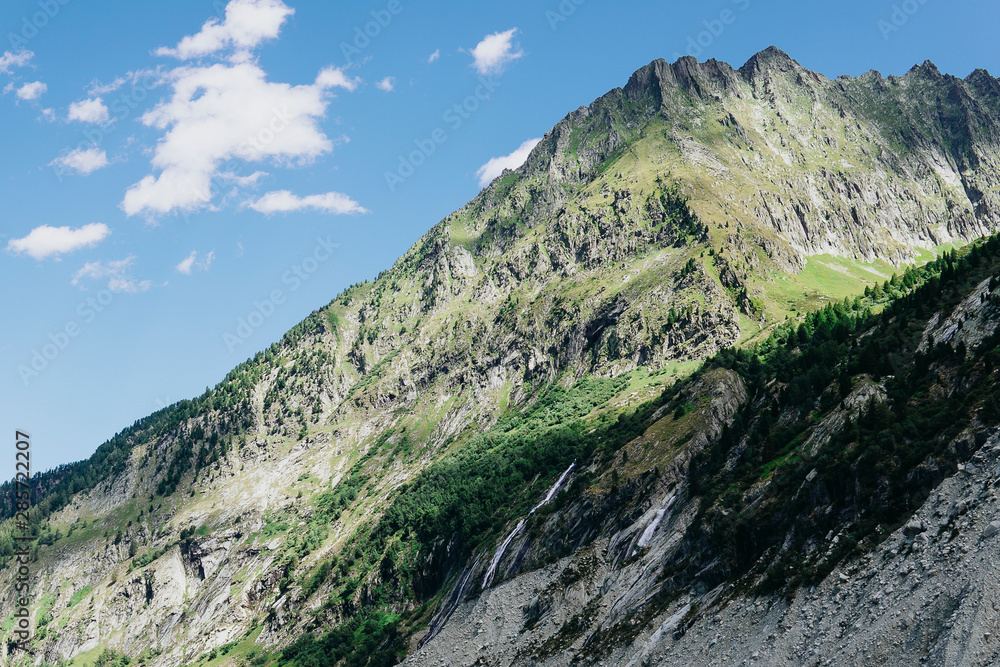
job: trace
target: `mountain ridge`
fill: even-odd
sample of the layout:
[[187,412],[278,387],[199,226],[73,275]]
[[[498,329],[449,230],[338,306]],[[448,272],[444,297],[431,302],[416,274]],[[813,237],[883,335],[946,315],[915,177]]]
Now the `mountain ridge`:
[[[683,118],[676,105],[671,107],[670,94],[679,89],[696,92],[699,99],[707,96],[714,102],[724,101],[726,97],[740,98],[757,94],[746,89],[756,77],[768,79],[768,85],[780,85],[774,74],[794,72],[802,82],[811,81],[810,96],[816,96],[816,86],[820,86],[828,97],[833,95],[830,105],[843,117],[850,106],[858,107],[867,95],[866,75],[852,79],[831,80],[803,68],[781,51],[772,47],[752,57],[739,71],[716,61],[699,62],[689,56],[671,64],[659,59],[639,69],[624,87],[615,90],[600,98],[590,107],[583,107],[564,118],[533,153],[539,156],[556,153],[546,141],[558,141],[562,128],[577,123],[594,114],[594,109],[600,109],[607,119],[613,112],[608,107],[622,106],[621,96],[633,101],[643,99],[652,90],[651,104],[640,111],[640,119],[673,107],[675,116]],[[961,229],[934,230],[953,208],[980,209],[962,222],[971,238],[984,234],[996,225],[996,202],[981,195],[992,190],[993,185],[978,186],[973,181],[975,173],[964,179],[962,171],[979,163],[978,155],[955,154],[935,149],[935,154],[920,156],[887,154],[886,172],[908,170],[917,182],[925,180],[927,172],[934,174],[938,183],[927,183],[945,197],[944,206],[932,211],[911,210],[894,212],[892,225],[898,225],[903,216],[913,214],[923,218],[925,243],[937,244],[948,241],[952,233],[967,234]],[[962,80],[951,77],[942,80],[939,76],[935,81],[946,85],[945,95],[958,98],[957,104],[979,106],[972,110],[977,123],[969,131],[983,134],[983,140],[990,146],[996,146],[998,133],[994,118],[997,111],[996,98],[981,92],[991,108],[983,109],[983,103],[968,95]],[[758,210],[753,215],[760,223],[762,216],[772,229],[787,234],[799,226],[824,227],[822,221],[809,221],[813,201],[785,201],[783,196],[776,204],[779,208],[792,209],[792,216],[776,216],[769,201],[758,202]],[[890,141],[900,141],[922,151],[924,147],[947,146],[955,139],[946,136],[939,128],[931,126],[927,132],[915,134],[907,130],[901,138],[896,132],[882,132],[886,136],[866,137],[874,149],[886,154]],[[912,80],[919,78],[924,69],[917,65],[908,75],[885,80],[879,75],[870,84],[875,94],[900,90],[893,96],[901,97]],[[878,257],[880,245],[874,239],[852,239],[838,242],[833,249],[842,253],[853,250],[868,260]],[[601,159],[622,147],[620,128],[607,128],[606,146],[592,162],[599,163]],[[886,193],[893,200],[908,200],[918,204],[926,197],[920,190],[898,187],[901,191]],[[877,225],[883,222],[872,208],[870,217],[854,206],[843,212],[850,215],[854,209],[855,224]],[[803,239],[792,251],[791,255],[811,254],[823,250],[823,245]],[[736,123],[731,127],[744,140],[750,123]],[[821,140],[834,143],[853,140],[849,133],[840,139],[827,133]],[[557,164],[549,170],[557,177],[568,179],[567,170]],[[997,81],[984,72],[977,79],[995,89]],[[873,183],[868,199],[877,199],[885,188]],[[910,123],[895,121],[901,127],[927,125],[927,119],[916,119]],[[768,142],[766,135],[753,142],[768,149],[779,148]],[[593,176],[588,159],[579,160],[587,177]],[[957,185],[966,190],[952,198],[946,190]],[[811,178],[828,179],[830,175],[820,168]],[[704,216],[709,213],[699,207],[699,198],[695,192],[695,211]],[[891,258],[896,262],[908,259],[906,251]],[[793,152],[781,159],[802,161]],[[855,109],[855,116],[871,112],[862,107]],[[532,170],[530,158],[522,170]],[[781,104],[777,104],[779,122],[782,114]],[[802,265],[800,256],[794,258],[796,265]],[[900,101],[893,99],[892,104],[899,108]],[[673,144],[683,144],[678,136]],[[968,113],[959,107],[955,113]],[[900,164],[903,159],[915,164]],[[831,182],[827,187],[842,187]],[[804,188],[817,187],[806,183]],[[737,120],[729,111],[731,121]]]
[[[429,626],[448,628],[441,605],[458,580],[489,582],[457,593],[455,609],[508,580],[551,569],[552,553],[585,553],[613,526],[628,526],[651,511],[659,489],[685,484],[692,459],[718,440],[748,387],[730,367],[686,385],[686,403],[673,393],[701,361],[809,311],[880,286],[906,261],[929,259],[936,246],[968,242],[997,228],[1000,84],[986,73],[961,79],[929,76],[927,65],[895,79],[870,76],[831,80],[807,70],[773,46],[736,69],[716,61],[654,61],[633,74],[626,84],[562,118],[516,170],[503,173],[466,205],[437,224],[377,279],[347,289],[201,397],[162,410],[115,437],[92,459],[42,479],[48,491],[39,504],[36,628],[59,627],[39,634],[37,649],[51,661],[113,647],[152,664],[178,664],[226,647],[238,654],[296,649],[282,660],[303,665],[319,627],[332,654],[344,647],[331,639],[343,627],[372,640],[366,659],[393,660]],[[513,562],[500,553],[493,578],[481,569],[522,518],[529,528],[514,537]],[[574,461],[578,465],[559,495],[532,511]],[[591,526],[593,507],[576,504],[579,493],[591,498],[606,516]],[[552,524],[564,511],[574,512],[568,536]],[[623,572],[631,557],[619,550],[609,566]],[[562,642],[551,634],[546,652]],[[689,503],[686,523],[699,514]]]

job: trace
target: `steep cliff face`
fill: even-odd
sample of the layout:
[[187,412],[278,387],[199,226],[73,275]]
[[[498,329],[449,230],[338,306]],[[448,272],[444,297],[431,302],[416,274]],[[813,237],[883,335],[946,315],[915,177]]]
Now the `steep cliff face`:
[[[489,623],[480,605],[500,603],[498,584],[533,602],[503,610],[513,625],[491,628],[480,644],[516,661],[588,654],[582,643],[600,641],[625,651],[666,608],[689,628],[729,576],[750,576],[747,563],[721,551],[704,521],[727,516],[698,484],[732,473],[718,447],[732,445],[730,423],[770,409],[742,371],[721,365],[686,385],[673,385],[701,361],[803,311],[888,279],[892,266],[944,243],[969,241],[999,226],[1000,84],[982,70],[957,80],[925,64],[903,76],[828,80],[769,48],[738,69],[713,61],[654,62],[635,73],[626,85],[559,121],[516,172],[506,172],[467,205],[439,223],[377,280],[351,287],[203,396],[152,415],[104,445],[92,459],[41,479],[35,587],[36,656],[19,660],[91,659],[107,646],[153,665],[240,659],[263,651],[304,666],[312,650],[380,665],[424,644],[411,660],[444,660],[473,622]],[[887,392],[878,378],[860,383],[808,436],[815,451]],[[966,314],[942,318],[926,336],[932,348],[965,324],[966,348],[993,335],[992,312],[980,309],[970,294]],[[684,563],[668,585],[664,587],[664,562]],[[747,499],[767,495],[751,484]],[[773,421],[801,422],[781,412]]]
[[997,120],[997,81],[981,70],[964,80],[940,74],[931,62],[916,67],[904,76],[884,78],[875,71],[854,79],[843,76],[833,81],[802,67],[773,47],[753,57],[738,71],[715,61],[699,64],[689,57],[670,65],[659,60],[636,73],[619,97],[652,108],[664,119],[667,142],[673,149],[664,156],[666,165],[692,180],[696,210],[706,218],[730,217],[740,224],[758,226],[765,235],[776,234],[798,260],[810,254],[826,252],[863,257],[903,258],[914,243],[933,244],[979,236],[997,226],[997,147],[1000,136]]

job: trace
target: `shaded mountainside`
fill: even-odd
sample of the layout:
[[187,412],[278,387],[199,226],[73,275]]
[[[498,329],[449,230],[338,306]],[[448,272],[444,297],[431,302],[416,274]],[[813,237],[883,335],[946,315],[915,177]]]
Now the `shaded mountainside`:
[[958,259],[951,255],[880,287],[871,297],[830,306],[746,349],[720,351],[692,376],[637,411],[642,435],[608,451],[597,450],[567,492],[496,549],[503,584],[462,590],[439,634],[406,659],[411,664],[494,665],[519,664],[723,665],[762,664],[996,664],[1000,657],[997,576],[1000,554],[1000,237],[991,237]]
[[[143,419],[100,447],[92,458],[39,476],[33,520],[34,652],[9,655],[24,664],[109,661],[124,653],[147,664],[393,664],[409,652],[415,664],[496,664],[630,659],[704,621],[703,609],[726,609],[743,595],[792,596],[849,560],[871,553],[979,448],[994,417],[982,397],[991,393],[996,241],[903,273],[901,263],[930,260],[941,245],[961,246],[1000,227],[1000,83],[981,70],[958,80],[925,63],[904,76],[825,79],[772,47],[737,70],[717,61],[654,62],[635,73],[627,84],[561,120],[516,172],[505,172],[470,203],[441,222],[376,280],[353,286],[205,393]],[[12,524],[6,503],[0,533],[0,580],[11,579]],[[491,603],[521,625],[490,627]],[[948,314],[983,281],[959,315]],[[953,427],[975,434],[959,446]],[[501,603],[500,589],[524,605]]]

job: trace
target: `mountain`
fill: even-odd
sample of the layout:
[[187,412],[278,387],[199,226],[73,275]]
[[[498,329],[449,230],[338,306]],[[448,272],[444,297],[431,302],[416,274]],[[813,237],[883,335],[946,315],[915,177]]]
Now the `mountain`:
[[[926,63],[899,77],[824,78],[772,46],[737,69],[716,61],[652,62],[615,90],[558,122],[518,170],[505,172],[468,204],[439,223],[376,280],[352,286],[200,397],[166,408],[124,430],[86,460],[39,476],[32,519],[32,654],[4,646],[14,663],[144,664],[392,665],[404,657],[409,664],[681,664],[882,659],[904,663],[919,654],[983,665],[996,658],[988,550],[979,547],[995,516],[993,366],[998,241],[975,241],[1000,228],[1000,83],[983,70],[959,80]],[[13,609],[13,504],[4,502],[0,539],[4,609]]]

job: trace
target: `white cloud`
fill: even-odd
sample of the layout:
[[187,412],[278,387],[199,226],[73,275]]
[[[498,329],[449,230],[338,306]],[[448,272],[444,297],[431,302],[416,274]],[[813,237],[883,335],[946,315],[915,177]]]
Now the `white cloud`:
[[235,49],[240,59],[263,41],[276,38],[279,34],[282,26],[287,19],[295,10],[287,6],[280,0],[232,0],[226,5],[225,18],[221,23],[217,18],[209,19],[197,34],[184,37],[175,48],[160,47],[155,53],[160,56],[171,56],[181,59],[189,59],[207,55],[229,48]]
[[286,190],[281,190],[268,193],[256,200],[246,201],[246,206],[256,211],[267,214],[282,212],[282,213],[310,209],[333,214],[367,213],[368,211],[346,195],[336,192],[299,197]]
[[254,63],[244,62],[230,65],[218,64],[206,67],[181,67],[166,75],[173,88],[172,98],[159,104],[140,118],[143,124],[166,131],[154,150],[152,166],[160,171],[159,175],[148,175],[128,189],[120,206],[129,215],[144,213],[148,215],[164,214],[176,210],[193,210],[211,205],[213,181],[222,162],[233,159],[254,162],[272,160],[281,163],[307,163],[332,150],[333,144],[319,127],[318,120],[324,116],[334,87],[354,90],[357,83],[332,66],[322,70],[313,84],[295,86],[267,81],[265,72]]
[[240,187],[254,187],[262,177],[268,176],[267,172],[257,171],[246,176],[241,176],[232,172],[220,172],[218,175],[219,180],[229,183],[233,183]]
[[90,95],[103,95],[117,91],[129,80],[129,76],[118,76],[111,83],[103,84],[96,79],[89,84],[88,93]]
[[108,289],[114,292],[139,293],[147,291],[152,284],[150,280],[138,281],[133,278],[129,278],[111,277],[108,283]]
[[436,49],[428,58],[427,61],[428,64],[434,63],[436,61],[440,58],[440,49]]
[[114,292],[127,292],[131,293],[144,292],[152,285],[150,280],[139,281],[132,277],[131,270],[135,257],[130,256],[124,259],[105,263],[101,261],[89,262],[74,274],[72,284],[77,285],[85,280],[108,281],[107,285],[108,289]]
[[331,66],[323,69],[317,77],[316,84],[325,88],[343,87],[349,91],[354,91],[359,83],[359,78],[351,79],[344,74],[342,70]]
[[91,247],[99,243],[110,234],[110,230],[104,223],[90,223],[74,230],[68,226],[58,227],[43,225],[34,229],[24,238],[10,240],[7,245],[8,252],[25,253],[37,260],[42,260],[49,256],[63,254],[87,247]]
[[132,84],[133,87],[144,89],[144,92],[156,87],[163,82],[164,68],[161,64],[154,69],[141,69],[132,71],[117,77],[109,83],[105,84],[95,79],[88,85],[87,94],[92,97],[102,96],[117,91],[127,84]]
[[493,158],[479,168],[476,173],[480,187],[484,187],[490,183],[506,169],[514,170],[523,165],[533,148],[540,142],[542,138],[533,138],[524,142],[514,151],[508,155]]
[[391,92],[394,90],[395,78],[390,76],[388,76],[381,80],[376,83],[376,87],[385,92]]
[[176,265],[176,270],[185,275],[189,275],[195,270],[207,271],[214,259],[214,251],[209,251],[202,261],[198,261],[198,251],[192,251],[189,256]]
[[186,275],[190,275],[197,256],[197,251],[192,251],[190,255],[186,259],[181,261],[175,268],[179,272]]
[[109,164],[105,151],[95,147],[87,149],[78,148],[52,161],[49,166],[56,165],[83,175],[87,175]]
[[83,100],[70,104],[67,118],[71,121],[78,121],[87,123],[104,124],[109,118],[109,109],[103,102],[101,96],[96,98]]
[[14,69],[26,66],[35,55],[32,51],[22,49],[16,52],[6,51],[0,56],[0,73],[10,74]]
[[34,82],[26,83],[16,90],[16,94],[18,98],[29,101],[36,100],[42,96],[47,90],[47,86],[44,82],[36,81]]
[[480,75],[495,74],[501,72],[506,64],[523,56],[523,51],[513,44],[513,37],[518,31],[517,27],[509,30],[488,35],[470,52],[474,59],[473,65]]

